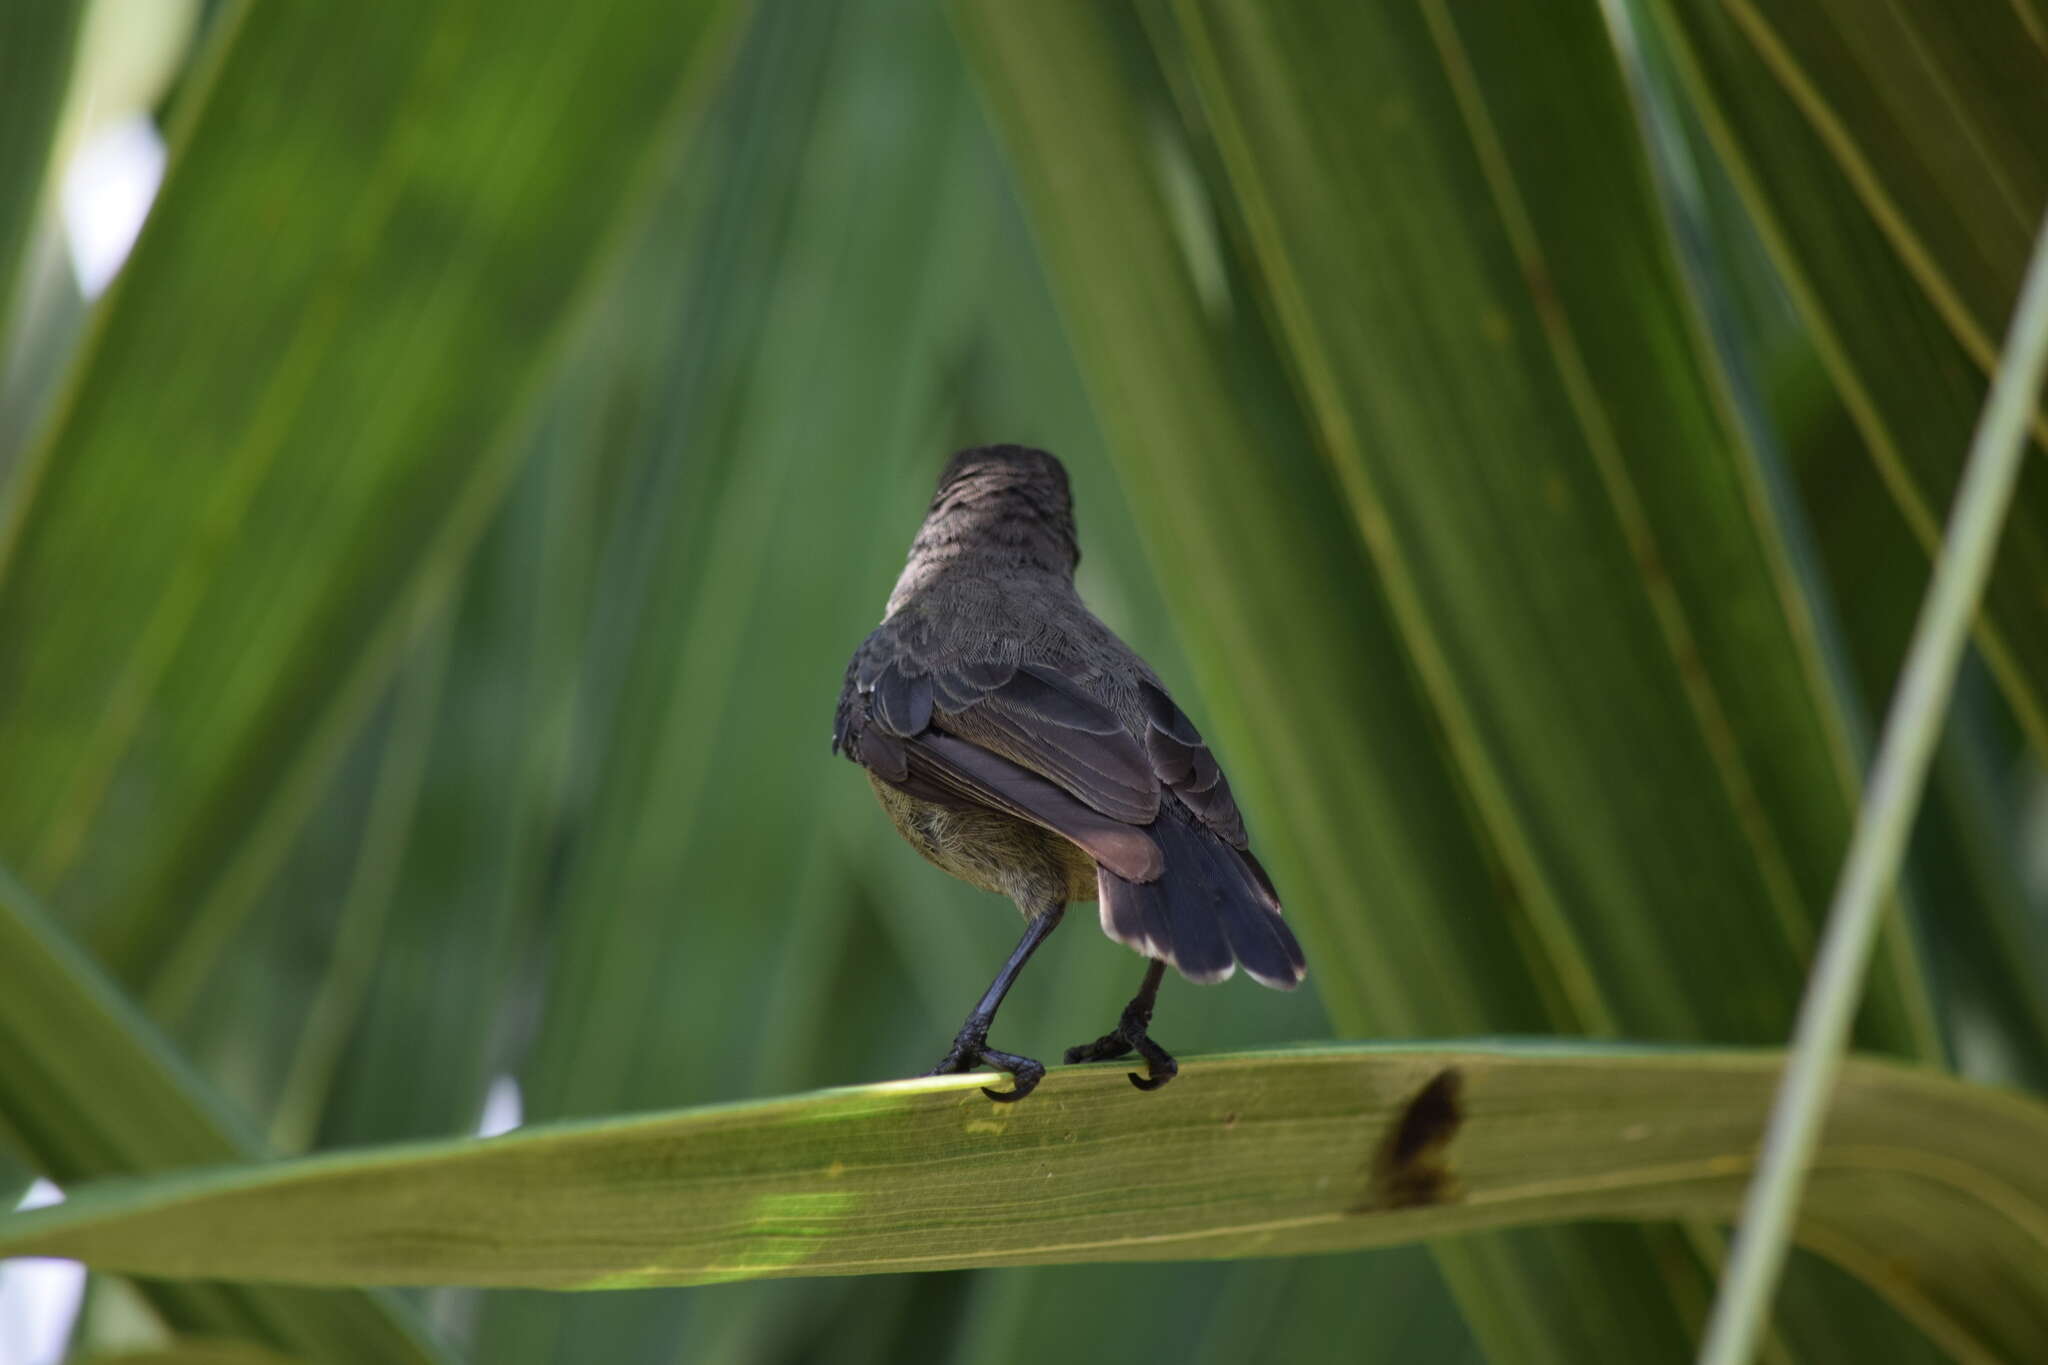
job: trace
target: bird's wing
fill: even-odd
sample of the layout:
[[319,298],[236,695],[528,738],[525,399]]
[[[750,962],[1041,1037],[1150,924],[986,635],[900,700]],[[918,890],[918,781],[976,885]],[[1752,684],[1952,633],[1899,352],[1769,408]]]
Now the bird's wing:
[[895,784],[911,794],[944,805],[993,807],[1055,832],[1073,842],[1103,867],[1132,882],[1150,883],[1165,871],[1162,851],[1145,829],[1104,816],[1079,802],[1057,785],[970,742],[931,728],[907,741],[881,735],[871,729],[863,733],[863,748],[900,746],[905,776]]
[[886,626],[857,654],[849,671],[836,745],[845,743],[846,707],[856,699],[864,701],[869,723],[902,740],[936,729],[953,734],[1044,778],[1093,810],[1129,824],[1149,825],[1158,815],[1162,789],[1169,791],[1198,821],[1241,852],[1248,849],[1247,833],[1226,777],[1194,725],[1162,688],[1148,679],[1139,683],[1147,720],[1142,736],[1133,735],[1111,709],[1092,697],[1076,678],[1041,662],[930,663],[886,639]]
[[[1063,835],[1122,877],[1144,883],[1158,878],[1164,865],[1157,845],[1140,827],[1157,814],[1158,788],[1151,776],[1150,811],[1142,809],[1134,783],[1113,784],[1098,775],[1103,765],[1088,762],[1090,741],[1122,739],[1144,761],[1120,726],[1105,734],[1115,717],[1082,696],[1030,705],[1045,689],[1031,681],[1009,688],[989,670],[920,671],[906,660],[866,646],[850,667],[834,731],[834,745],[885,781],[921,799],[944,805],[994,807]],[[952,733],[956,717],[939,707],[940,694],[949,708],[984,679],[994,685],[961,709],[980,710],[978,732],[998,731],[996,743]],[[1031,752],[1052,767],[1082,774],[1087,790],[1077,791],[1065,781],[1016,761],[1002,749]],[[1104,811],[1095,801],[1110,801],[1118,808]],[[1108,760],[1130,768],[1128,755]]]
[[906,739],[933,730],[951,734],[1047,780],[1084,805],[1112,819],[1135,825],[1150,824],[1158,812],[1162,784],[1144,747],[1111,709],[1092,697],[1076,679],[1047,664],[988,662],[926,663],[901,653],[857,664],[855,685],[869,700],[869,718],[892,735]]

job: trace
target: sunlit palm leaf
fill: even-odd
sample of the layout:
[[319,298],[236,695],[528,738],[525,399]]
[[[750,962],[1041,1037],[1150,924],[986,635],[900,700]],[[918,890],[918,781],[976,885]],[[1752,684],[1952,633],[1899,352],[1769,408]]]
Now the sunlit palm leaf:
[[[922,1080],[681,1113],[561,1125],[490,1141],[419,1144],[113,1183],[79,1193],[66,1205],[0,1220],[0,1250],[69,1255],[134,1272],[324,1283],[500,1283],[585,1289],[970,1265],[1291,1254],[1558,1219],[1726,1217],[1744,1184],[1753,1137],[1780,1065],[1776,1055],[1503,1044],[1478,1047],[1331,1047],[1197,1059],[1173,1087],[1137,1105],[1117,1068],[1054,1072],[1036,1104],[993,1106],[970,1077]],[[1861,1274],[1880,1274],[1918,1324],[1963,1357],[2031,1359],[2048,1340],[2048,1181],[2037,1158],[2048,1124],[2041,1105],[1894,1064],[1860,1060],[1846,1072],[1799,1235],[1811,1246]]]

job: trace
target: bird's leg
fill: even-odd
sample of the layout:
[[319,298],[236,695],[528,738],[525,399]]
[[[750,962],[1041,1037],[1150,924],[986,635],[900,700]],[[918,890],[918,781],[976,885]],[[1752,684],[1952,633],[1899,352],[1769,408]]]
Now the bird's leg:
[[1166,964],[1155,958],[1149,965],[1139,991],[1124,1009],[1116,1029],[1093,1042],[1068,1049],[1064,1058],[1068,1064],[1121,1058],[1135,1051],[1147,1064],[1147,1076],[1129,1073],[1129,1079],[1138,1089],[1150,1091],[1162,1086],[1177,1074],[1178,1064],[1164,1049],[1150,1039],[1147,1032]]
[[993,1101],[1014,1102],[1030,1094],[1046,1072],[1043,1064],[1033,1059],[990,1049],[986,1043],[987,1033],[1004,998],[1032,953],[1061,922],[1064,912],[1063,903],[1028,919],[1023,936],[973,1011],[968,1016],[948,1053],[927,1075],[962,1073],[984,1065],[1011,1072],[1014,1086],[1004,1093],[982,1088]]

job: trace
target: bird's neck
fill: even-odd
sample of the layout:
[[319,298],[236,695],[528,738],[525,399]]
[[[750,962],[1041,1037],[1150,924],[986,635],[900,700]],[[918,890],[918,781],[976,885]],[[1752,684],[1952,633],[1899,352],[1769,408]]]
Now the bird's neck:
[[932,514],[919,531],[890,599],[887,610],[892,614],[908,601],[947,578],[973,578],[1011,584],[1038,582],[1066,593],[1073,593],[1073,574],[1076,555],[1069,540],[1059,528],[1034,515],[1020,515],[1018,509],[957,507]]

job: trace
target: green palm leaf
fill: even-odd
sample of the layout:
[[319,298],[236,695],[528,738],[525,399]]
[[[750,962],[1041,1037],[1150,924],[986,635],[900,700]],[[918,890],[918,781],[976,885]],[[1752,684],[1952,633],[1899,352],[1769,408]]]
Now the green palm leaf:
[[[1780,1065],[1776,1056],[1504,1043],[1481,1046],[1324,1047],[1198,1059],[1152,1103],[1134,1104],[1117,1068],[1053,1072],[1040,1105],[993,1106],[971,1078],[938,1078],[661,1115],[553,1125],[494,1140],[427,1143],[108,1183],[55,1208],[0,1219],[0,1251],[67,1255],[134,1273],[309,1283],[490,1284],[586,1289],[987,1265],[1299,1254],[1553,1220],[1727,1217],[1749,1172],[1749,1149]],[[2048,1187],[2035,1156],[2048,1134],[2048,1109],[1920,1070],[1866,1059],[1846,1070],[1799,1232],[1804,1242],[1860,1274],[1881,1273],[1896,1302],[1939,1342],[1967,1357],[2023,1359],[2048,1336]]]

